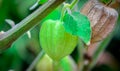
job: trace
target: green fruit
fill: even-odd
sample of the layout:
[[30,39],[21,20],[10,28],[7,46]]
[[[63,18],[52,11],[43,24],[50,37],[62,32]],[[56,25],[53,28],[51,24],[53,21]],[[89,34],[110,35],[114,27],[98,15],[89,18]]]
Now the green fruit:
[[[53,68],[53,62],[50,57],[46,54],[41,58],[43,59],[40,59],[35,67],[36,71],[53,71],[54,69],[53,70],[54,66]],[[59,66],[58,71],[77,71],[76,68],[77,70],[77,66],[73,59],[69,56],[68,56],[64,58],[59,62],[58,66],[58,68]]]
[[40,33],[40,42],[43,49],[53,60],[58,61],[64,57],[70,54],[74,49],[77,43],[78,39],[78,37],[70,34],[66,32],[64,26],[63,27],[63,22],[61,22],[58,20],[48,20],[44,22],[41,28]]
[[51,58],[46,54],[41,58],[43,59],[40,59],[35,68],[36,70],[37,71],[53,71],[53,67],[52,63],[53,65]]
[[60,61],[60,67],[62,68],[59,68],[63,71],[77,71],[77,65],[72,58],[73,57],[68,56],[64,58]]

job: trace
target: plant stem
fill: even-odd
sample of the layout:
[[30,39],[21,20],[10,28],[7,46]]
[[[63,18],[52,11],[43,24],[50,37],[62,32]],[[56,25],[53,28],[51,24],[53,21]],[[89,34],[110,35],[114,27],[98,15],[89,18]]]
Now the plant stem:
[[62,22],[66,12],[66,4],[64,4],[63,8],[62,8],[60,20]]
[[78,69],[79,71],[83,71],[82,70],[84,66],[84,44],[80,38],[79,37],[78,44],[78,49],[79,55],[79,59],[78,64],[79,62]]
[[32,71],[33,70],[35,66],[38,62],[43,56],[44,54],[43,50],[41,51],[40,52],[38,55],[29,67],[26,71]]
[[107,4],[108,7],[112,2],[112,0],[110,0]]
[[83,71],[88,71],[92,69],[95,65],[97,62],[97,61],[102,53],[105,49],[109,42],[110,42],[112,35],[108,35],[110,36],[108,37],[101,42],[97,50],[95,51],[93,56],[92,57],[92,61],[86,66],[85,67]]
[[61,14],[60,21],[63,21],[64,15],[65,17],[66,10],[67,8],[71,9],[76,5],[79,0],[72,0],[74,1],[70,4],[64,3],[64,5],[62,9]]
[[52,0],[50,1],[49,1],[40,7],[34,12],[19,23],[11,29],[5,33],[0,35],[0,52],[2,52],[9,47],[10,47],[13,42],[26,32],[36,25],[39,24],[42,19],[44,19],[44,17],[45,17],[50,13],[58,6],[66,0]]
[[100,2],[106,4],[104,5],[108,6],[114,1],[112,0],[106,0],[108,1],[104,0],[100,0]]
[[74,7],[77,3],[79,0],[73,0],[73,2],[71,3],[69,8],[71,9],[74,8]]
[[96,66],[95,65],[102,52],[104,51],[111,39],[112,35],[111,35],[108,37],[104,40],[103,40],[98,48],[95,52],[92,58],[92,61],[90,65],[90,69],[94,67],[92,66]]

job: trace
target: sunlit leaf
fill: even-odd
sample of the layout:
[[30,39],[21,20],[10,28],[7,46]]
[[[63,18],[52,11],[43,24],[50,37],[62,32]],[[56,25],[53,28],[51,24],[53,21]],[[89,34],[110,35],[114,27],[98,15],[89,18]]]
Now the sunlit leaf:
[[86,44],[89,44],[90,43],[91,35],[91,28],[89,19],[85,16],[83,15],[79,12],[74,12],[71,14],[66,13],[68,14],[66,14],[63,21],[64,21],[64,26],[67,32],[71,33],[71,34],[79,36]]

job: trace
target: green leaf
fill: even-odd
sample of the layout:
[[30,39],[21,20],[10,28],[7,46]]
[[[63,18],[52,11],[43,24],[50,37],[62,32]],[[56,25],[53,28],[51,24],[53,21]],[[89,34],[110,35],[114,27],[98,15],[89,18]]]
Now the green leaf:
[[39,0],[39,4],[43,4],[47,2],[49,0]]
[[71,35],[76,35],[80,37],[84,42],[85,43],[88,45],[90,44],[91,34],[91,28],[89,19],[85,16],[83,15],[79,12],[74,12],[70,14],[66,13],[66,14],[63,20],[64,22],[64,26],[67,32],[73,34]]

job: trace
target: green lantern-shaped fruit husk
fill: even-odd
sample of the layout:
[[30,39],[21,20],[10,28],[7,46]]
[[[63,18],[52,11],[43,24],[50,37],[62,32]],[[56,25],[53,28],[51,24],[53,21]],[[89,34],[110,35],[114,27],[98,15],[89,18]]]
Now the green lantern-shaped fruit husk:
[[44,22],[41,28],[40,32],[40,36],[39,39],[40,37],[40,42],[41,46],[43,49],[53,60],[58,61],[64,57],[70,54],[74,49],[77,44],[78,38],[79,37],[70,34],[66,32],[64,26],[63,27],[63,22],[61,22],[57,20],[48,20]]

